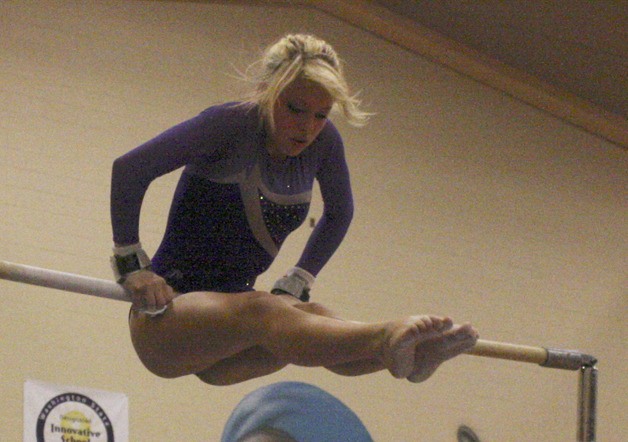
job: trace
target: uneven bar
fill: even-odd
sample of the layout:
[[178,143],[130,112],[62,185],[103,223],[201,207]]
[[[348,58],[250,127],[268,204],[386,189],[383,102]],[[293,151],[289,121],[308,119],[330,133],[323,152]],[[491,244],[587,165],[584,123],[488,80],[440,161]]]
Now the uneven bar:
[[[478,340],[475,346],[465,353],[472,355],[523,362],[534,363],[545,367],[572,370],[580,370],[579,406],[578,415],[579,426],[577,435],[578,441],[587,442],[595,442],[596,418],[597,383],[597,369],[594,365],[598,362],[594,357],[576,351],[527,346],[486,340]],[[0,278],[12,281],[117,300],[130,301],[130,298],[122,286],[112,281],[94,278],[3,261],[0,261]],[[157,315],[163,313],[165,308],[158,311],[146,313]]]
[[[130,301],[130,297],[120,285],[112,281],[88,277],[80,275],[45,269],[26,265],[0,261],[0,279],[4,279],[29,284],[117,300]],[[584,366],[593,366],[597,361],[591,356],[570,350],[550,349],[484,340],[478,340],[474,348],[468,351],[467,354],[486,357],[533,363],[546,367],[573,370],[578,370]]]
[[467,354],[486,357],[524,362],[535,363],[541,365],[545,363],[547,359],[547,350],[540,347],[534,347],[484,340],[478,340],[475,346],[467,352]]
[[533,363],[546,367],[570,370],[578,370],[585,366],[593,366],[597,361],[594,357],[577,351],[527,346],[484,340],[478,340],[475,346],[470,350],[466,352],[467,354],[494,358]]
[[80,275],[51,270],[20,264],[13,263],[4,261],[0,261],[0,279],[2,279],[66,291],[117,300],[130,301],[130,297],[123,287],[113,281],[88,277]]

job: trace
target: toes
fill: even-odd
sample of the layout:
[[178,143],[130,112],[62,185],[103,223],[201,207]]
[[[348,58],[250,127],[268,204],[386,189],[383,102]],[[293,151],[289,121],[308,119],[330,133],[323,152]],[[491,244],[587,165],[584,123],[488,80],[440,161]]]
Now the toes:
[[477,340],[479,336],[478,332],[469,324],[465,324],[451,330],[456,337],[456,339],[463,340],[470,339]]
[[415,316],[411,318],[416,324],[420,331],[425,332],[432,332],[430,331],[442,332],[448,330],[452,328],[454,324],[451,318],[447,317],[442,317],[430,315],[426,315],[422,316]]
[[407,320],[414,325],[418,329],[420,333],[426,333],[434,328],[434,318],[426,315],[422,315],[418,316],[412,316]]
[[439,331],[445,331],[449,330],[453,328],[454,324],[452,319],[448,317],[445,317],[441,319],[440,324]]
[[446,334],[441,341],[433,341],[431,346],[425,348],[429,353],[428,357],[440,359],[441,363],[445,361],[461,354],[472,348],[477,343],[477,334],[475,333],[469,334],[457,331],[457,332]]

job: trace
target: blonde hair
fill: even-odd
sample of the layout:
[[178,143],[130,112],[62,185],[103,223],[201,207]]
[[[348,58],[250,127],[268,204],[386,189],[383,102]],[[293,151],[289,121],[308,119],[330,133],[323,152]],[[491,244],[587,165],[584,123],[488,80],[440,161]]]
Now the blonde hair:
[[[324,41],[312,35],[302,34],[289,34],[267,48],[262,58],[257,62],[249,66],[246,76],[257,84],[257,88],[245,103],[259,106],[260,118],[274,128],[274,121],[273,116],[275,103],[283,90],[295,80],[301,78],[317,83],[325,89],[334,100],[334,107],[338,107],[349,123],[355,126],[361,126],[365,124],[370,114],[359,109],[360,103],[356,95],[351,95],[349,88],[344,76],[341,61],[332,47]],[[254,74],[249,74],[256,69],[260,72]]]

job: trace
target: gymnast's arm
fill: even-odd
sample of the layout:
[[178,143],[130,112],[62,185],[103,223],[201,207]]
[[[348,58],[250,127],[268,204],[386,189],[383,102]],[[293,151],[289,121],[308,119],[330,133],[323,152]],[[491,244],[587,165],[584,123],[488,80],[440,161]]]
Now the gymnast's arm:
[[[151,182],[157,178],[171,172],[192,162],[200,155],[210,155],[216,151],[218,143],[209,143],[209,134],[217,132],[216,119],[213,112],[208,110],[191,119],[172,127],[154,138],[116,159],[112,168],[110,207],[114,246],[114,253],[127,247],[141,249],[139,234],[139,224],[142,201]],[[161,308],[173,299],[173,291],[160,276],[154,273],[148,268],[131,273],[121,282],[131,294],[135,308]],[[219,141],[219,136],[212,139]]]
[[318,171],[317,176],[324,205],[323,214],[314,229],[296,266],[301,268],[316,276],[333,255],[343,240],[352,220],[354,210],[349,171],[346,161],[342,139],[334,127],[330,125],[332,140],[328,154],[324,157]]

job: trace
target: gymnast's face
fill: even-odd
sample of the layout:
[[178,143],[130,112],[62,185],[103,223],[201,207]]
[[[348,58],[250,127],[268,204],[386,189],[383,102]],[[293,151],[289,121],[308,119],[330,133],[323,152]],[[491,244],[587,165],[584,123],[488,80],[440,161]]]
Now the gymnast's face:
[[313,142],[326,124],[328,115],[333,105],[334,101],[330,94],[320,85],[302,78],[298,78],[285,88],[278,98],[274,108],[275,131],[270,134],[267,144],[268,151],[274,158],[283,159],[288,156],[293,157],[298,155]]

